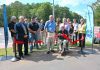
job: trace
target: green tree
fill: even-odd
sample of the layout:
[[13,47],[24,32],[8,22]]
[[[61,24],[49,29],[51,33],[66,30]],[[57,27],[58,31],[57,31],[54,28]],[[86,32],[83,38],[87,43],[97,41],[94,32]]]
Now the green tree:
[[[18,1],[14,1],[16,2],[9,4],[11,5],[7,5],[7,16],[9,21],[10,21],[10,17],[12,16],[16,16],[17,18],[21,15],[25,16],[25,17],[29,18],[33,16],[36,16],[40,19],[44,19],[42,20],[47,21],[49,19],[49,15],[53,14],[52,13],[52,4],[48,2],[42,3],[38,3],[34,4],[36,3],[28,4],[30,3],[24,4]],[[70,18],[72,20],[75,16],[78,20],[78,16],[79,17],[81,16],[79,15],[78,14],[71,11],[70,11],[68,7],[62,7],[58,5],[55,5],[55,19],[59,17],[62,19],[63,17]],[[3,19],[2,14],[3,16],[2,12],[2,8],[0,8],[0,26],[4,25],[1,23],[3,23]],[[97,12],[100,12],[98,10],[97,10]],[[100,13],[98,13],[96,13],[98,14]]]

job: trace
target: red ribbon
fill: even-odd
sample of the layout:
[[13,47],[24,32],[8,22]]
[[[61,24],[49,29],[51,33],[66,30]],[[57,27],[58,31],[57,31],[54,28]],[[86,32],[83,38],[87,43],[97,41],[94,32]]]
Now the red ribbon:
[[[77,43],[78,41],[82,40],[83,41],[84,40],[84,36],[82,36],[82,38],[78,40],[75,40],[73,43],[72,40],[65,34],[61,34],[60,36],[61,36],[67,40],[73,45]],[[56,37],[60,35],[56,35],[55,37]]]
[[[59,36],[61,36],[65,38],[67,40],[73,45],[77,43],[78,41],[82,40],[83,41],[84,40],[84,36],[82,36],[82,38],[78,40],[75,40],[73,43],[72,40],[65,34],[57,35],[56,33],[55,38]],[[16,40],[15,36],[14,38],[14,43],[19,44],[24,44],[24,42],[19,40]],[[38,44],[44,43],[42,40],[37,40],[39,41],[34,42]]]
[[39,40],[34,43],[40,44],[45,43],[41,40]]
[[[16,40],[15,36],[14,38],[14,43],[19,44],[24,44],[25,42],[24,41]],[[38,44],[44,43],[42,40],[37,40],[39,41],[34,42]]]
[[16,40],[15,36],[14,38],[14,43],[17,44],[24,44],[24,42],[19,40]]

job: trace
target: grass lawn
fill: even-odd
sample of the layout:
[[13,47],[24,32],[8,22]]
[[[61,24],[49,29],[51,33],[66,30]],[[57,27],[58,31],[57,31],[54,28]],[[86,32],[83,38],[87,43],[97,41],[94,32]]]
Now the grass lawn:
[[[13,49],[11,48],[7,48],[7,55],[13,56],[14,54],[13,53]],[[47,51],[46,47],[44,46],[40,46],[43,48],[35,49],[34,47],[33,51]],[[4,48],[1,49],[0,47],[0,56],[4,56],[6,53]],[[24,51],[24,48],[23,49]]]
[[[11,48],[7,48],[7,54],[11,56],[13,56],[14,55],[12,51],[14,50]],[[43,48],[41,48],[37,50],[38,49],[33,49],[33,51],[47,51],[46,46],[40,46]],[[6,53],[5,54],[5,49],[3,48],[2,50],[0,47],[0,56],[4,56]],[[86,45],[87,47],[92,46],[90,43],[86,43]],[[78,45],[69,45],[69,47],[76,47]],[[57,46],[54,47],[57,48]]]

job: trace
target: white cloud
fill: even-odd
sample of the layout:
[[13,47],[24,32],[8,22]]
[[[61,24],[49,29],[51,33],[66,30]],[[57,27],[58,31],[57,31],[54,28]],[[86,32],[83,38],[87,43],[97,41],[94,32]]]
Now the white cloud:
[[86,9],[82,10],[84,11],[73,11],[75,12],[82,16],[84,17],[82,18],[86,18],[86,12],[87,14]]
[[8,5],[12,3],[13,2],[18,1],[16,0],[6,0],[5,4]]
[[17,1],[15,0],[1,0],[0,3],[0,5],[5,4],[7,5],[12,4],[10,3]]
[[80,4],[82,0],[59,0],[58,3],[60,6],[65,6],[69,5],[72,6],[76,6],[80,5]]
[[70,10],[79,14],[85,18],[86,18],[86,13],[87,7],[86,6],[87,4],[91,5],[93,3],[97,1],[95,0],[55,0],[55,2],[56,2],[61,6],[66,6],[70,8]]
[[96,1],[97,0],[55,0],[55,2],[56,2],[61,6],[68,6],[68,5],[73,7],[78,6],[82,4],[86,5],[84,4],[90,4]]

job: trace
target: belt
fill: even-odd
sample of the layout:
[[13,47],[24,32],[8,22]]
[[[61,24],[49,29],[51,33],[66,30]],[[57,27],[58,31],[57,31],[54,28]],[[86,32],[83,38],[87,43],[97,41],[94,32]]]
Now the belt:
[[47,31],[50,33],[55,33],[53,32]]

